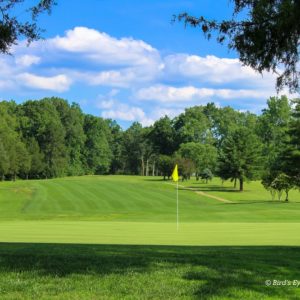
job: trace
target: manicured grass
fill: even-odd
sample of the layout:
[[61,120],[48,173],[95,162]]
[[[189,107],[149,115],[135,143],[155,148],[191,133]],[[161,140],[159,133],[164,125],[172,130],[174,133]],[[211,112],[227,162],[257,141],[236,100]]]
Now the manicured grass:
[[294,281],[300,279],[300,249],[293,247],[253,247],[249,246],[213,247],[140,246],[117,245],[15,244],[0,244],[0,299],[65,299],[173,299],[279,299],[300,299],[300,288],[293,285],[287,286],[266,286],[266,280]]
[[[89,220],[113,222],[129,221],[148,222],[174,222],[176,210],[176,195],[174,186],[157,178],[148,178],[129,176],[87,176],[49,180],[8,182],[0,183],[0,220]],[[192,180],[183,184],[236,202],[230,205],[195,193],[193,191],[181,189],[179,193],[180,201],[180,222],[298,222],[300,218],[300,193],[294,190],[291,194],[291,202],[287,203],[276,201],[271,202],[269,193],[257,182],[245,185],[246,192],[240,193],[227,187],[232,183],[226,183],[223,188],[217,179],[207,185]]]
[[[173,184],[156,178],[146,178],[131,176],[87,176],[49,180],[6,182],[0,182],[0,299],[300,299],[300,286],[265,286],[265,280],[300,280],[300,191],[291,192],[289,203],[270,200],[270,194],[257,182],[245,184],[245,192],[241,193],[233,189],[230,181],[223,184],[217,179],[207,184],[192,180],[181,184],[179,193],[180,223],[179,232],[176,231],[176,191]],[[210,195],[232,201],[225,203],[209,197]],[[201,195],[195,191],[207,193]],[[193,188],[188,190],[183,187]]]
[[259,223],[255,222],[251,223],[239,223],[235,222],[227,223],[180,223],[179,231],[176,230],[176,223],[128,222],[109,222],[87,221],[5,221],[0,223],[0,242],[16,242],[66,243],[113,244],[158,245],[279,245],[300,246],[300,240],[299,236],[300,228],[300,223]]

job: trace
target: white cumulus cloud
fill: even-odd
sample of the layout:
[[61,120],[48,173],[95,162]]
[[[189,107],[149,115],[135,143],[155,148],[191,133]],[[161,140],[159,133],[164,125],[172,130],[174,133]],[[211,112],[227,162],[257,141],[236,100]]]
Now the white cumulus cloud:
[[23,73],[19,75],[18,76],[18,80],[22,86],[23,85],[24,85],[31,88],[38,89],[49,90],[57,92],[62,92],[66,91],[70,88],[71,82],[71,81],[67,76],[62,74],[50,77],[40,76],[28,73]]
[[134,40],[136,39],[126,37],[119,39],[112,37],[106,33],[97,31],[97,30],[84,27],[75,27],[75,28],[66,32],[65,37],[58,36],[48,41],[51,47],[69,52],[82,54],[86,57],[94,61],[101,63],[113,65],[119,64],[124,65],[139,65],[150,64],[158,60],[160,56],[158,51],[150,45],[140,40]]
[[186,102],[216,97],[225,99],[248,98],[265,98],[270,95],[268,91],[258,90],[234,89],[224,89],[202,88],[198,88],[193,86],[177,87],[162,85],[155,85],[138,90],[135,95],[136,98],[142,100],[152,100],[162,102]]
[[165,65],[165,70],[166,76],[181,77],[197,80],[198,82],[205,83],[219,84],[238,83],[241,85],[254,85],[259,87],[264,86],[268,86],[274,88],[276,76],[274,74],[265,72],[262,75],[247,66],[243,66],[238,59],[226,58],[220,58],[213,55],[208,55],[204,57],[194,55],[180,54],[166,56],[164,61]]
[[[37,90],[41,90],[39,95],[43,96],[43,90],[58,92],[69,92],[65,97],[76,101],[77,94],[73,93],[71,86],[83,93],[85,107],[91,105],[97,109],[102,109],[103,116],[126,121],[138,121],[144,124],[149,124],[165,114],[173,116],[181,112],[184,107],[198,104],[204,104],[210,101],[216,102],[221,105],[231,103],[241,109],[249,107],[250,102],[257,107],[261,107],[269,96],[275,95],[275,74],[266,73],[262,76],[248,67],[242,66],[238,59],[217,57],[213,55],[202,56],[183,53],[166,54],[144,41],[130,37],[115,37],[101,31],[85,27],[75,27],[58,36],[41,41],[33,42],[28,48],[23,41],[13,48],[13,56],[0,56],[0,91],[14,97],[23,93],[29,96],[32,89],[36,96]],[[111,94],[105,94],[109,88],[118,88]],[[105,93],[104,97],[96,97],[100,93]],[[282,91],[290,97],[288,91]]]

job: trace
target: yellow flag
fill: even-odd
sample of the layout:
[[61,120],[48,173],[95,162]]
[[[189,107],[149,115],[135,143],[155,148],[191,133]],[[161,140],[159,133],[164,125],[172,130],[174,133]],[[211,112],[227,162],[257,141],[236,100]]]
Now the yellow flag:
[[179,178],[178,173],[178,168],[177,164],[176,164],[172,174],[171,176],[174,182],[177,182]]

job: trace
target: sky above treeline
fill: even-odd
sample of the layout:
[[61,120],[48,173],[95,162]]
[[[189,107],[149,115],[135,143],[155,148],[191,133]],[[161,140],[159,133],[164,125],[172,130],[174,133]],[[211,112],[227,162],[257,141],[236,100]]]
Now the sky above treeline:
[[[25,100],[54,96],[65,98],[69,101],[79,103],[84,112],[117,120],[123,127],[127,127],[134,121],[138,121],[145,125],[149,125],[162,116],[166,115],[173,117],[179,114],[187,107],[214,102],[220,106],[229,105],[240,110],[247,110],[258,113],[264,108],[267,97],[276,95],[274,74],[266,73],[262,76],[251,69],[240,64],[236,52],[229,52],[227,47],[205,39],[199,29],[185,28],[183,23],[172,23],[172,15],[184,12],[197,16],[202,15],[219,20],[230,17],[232,13],[232,3],[227,0],[214,1],[204,0],[185,1],[181,0],[152,0],[145,1],[127,0],[89,0],[85,1],[57,0],[58,4],[53,9],[51,16],[45,15],[39,18],[39,25],[45,29],[44,40],[32,43],[28,48],[23,41],[13,48],[11,56],[0,55],[0,100],[15,100],[19,103]],[[16,14],[22,18],[23,11],[21,7]]]

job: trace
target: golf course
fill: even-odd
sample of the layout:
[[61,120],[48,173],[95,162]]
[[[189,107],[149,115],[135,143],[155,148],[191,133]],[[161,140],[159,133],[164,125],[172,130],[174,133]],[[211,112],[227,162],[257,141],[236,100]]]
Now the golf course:
[[266,280],[300,280],[300,237],[300,193],[296,190],[290,191],[290,202],[271,200],[271,195],[257,182],[246,183],[242,193],[233,188],[233,183],[229,181],[223,183],[217,177],[207,183],[193,179],[179,183],[179,230],[176,229],[176,185],[171,181],[165,181],[158,177],[116,176],[88,176],[26,181],[4,182],[0,184],[0,295],[1,299],[94,299],[98,298],[111,299],[177,299],[299,299],[300,291],[296,283],[283,287],[266,285]]
[[267,1],[263,0],[189,1],[176,0],[124,1],[0,0],[0,300],[300,300],[300,1],[290,0]]

